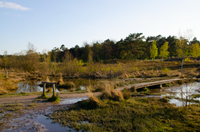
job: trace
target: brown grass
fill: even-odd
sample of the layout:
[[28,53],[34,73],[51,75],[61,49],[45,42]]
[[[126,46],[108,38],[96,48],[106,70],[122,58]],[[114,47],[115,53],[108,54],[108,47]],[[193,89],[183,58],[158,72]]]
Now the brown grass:
[[102,106],[102,102],[98,99],[91,93],[89,93],[89,101],[91,106],[95,108],[98,107]]
[[95,87],[94,86],[95,91],[101,91],[99,92],[108,91],[114,90],[114,83],[113,82],[105,81],[100,81],[102,82],[98,82]]
[[108,91],[103,91],[100,97],[100,99],[110,99],[112,97],[111,92],[111,91],[106,90]]
[[1,88],[0,89],[0,95],[7,94],[8,93],[5,89]]
[[120,101],[124,99],[123,96],[122,92],[120,91],[111,91],[111,93],[113,100],[118,101]]

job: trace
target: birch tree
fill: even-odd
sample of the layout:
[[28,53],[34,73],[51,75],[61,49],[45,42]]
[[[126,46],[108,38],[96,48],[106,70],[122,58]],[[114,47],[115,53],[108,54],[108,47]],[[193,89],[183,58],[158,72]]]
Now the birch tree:
[[151,57],[154,62],[155,58],[156,56],[157,58],[158,53],[158,49],[156,45],[158,43],[154,40],[152,43],[151,49],[150,52],[150,59]]
[[200,47],[198,43],[196,43],[192,45],[192,49],[191,53],[194,58],[198,58],[200,55]]
[[169,55],[168,46],[168,42],[167,41],[161,46],[160,51],[159,57],[162,58],[162,62],[163,60],[163,58],[167,58]]

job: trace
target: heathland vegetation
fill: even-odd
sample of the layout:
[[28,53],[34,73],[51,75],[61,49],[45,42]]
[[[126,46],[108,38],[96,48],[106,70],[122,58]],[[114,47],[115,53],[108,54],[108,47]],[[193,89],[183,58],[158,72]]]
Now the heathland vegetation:
[[[120,77],[118,78],[133,77],[133,78],[140,77],[146,78],[153,77],[174,77],[179,76],[181,68],[181,76],[186,76],[190,77],[198,75],[198,69],[199,62],[197,61],[200,54],[200,48],[199,46],[200,42],[195,38],[189,41],[189,39],[182,37],[178,38],[174,36],[162,37],[162,35],[145,37],[140,33],[134,33],[121,40],[116,42],[108,39],[102,42],[94,42],[90,44],[85,43],[83,47],[76,46],[69,49],[62,44],[60,48],[54,47],[51,51],[40,53],[36,52],[33,44],[29,43],[27,50],[22,52],[11,55],[7,55],[7,52],[0,56],[0,69],[2,69],[1,79],[2,81],[4,76],[6,77],[9,70],[9,74],[12,72],[24,73],[23,76],[30,77],[28,78],[33,79],[50,76],[60,76],[70,78],[105,78],[103,79],[111,78]],[[7,93],[10,88],[4,88],[5,83],[0,85],[1,93]],[[185,66],[183,71],[184,75],[182,74],[183,60]],[[156,59],[160,59],[155,61],[150,61],[149,59],[155,60]]]
[[[143,36],[142,33],[135,33],[117,42],[108,39],[102,42],[94,42],[90,44],[86,43],[83,47],[76,46],[69,49],[63,45],[59,48],[55,47],[51,51],[40,53],[36,52],[34,47],[30,42],[27,51],[7,56],[7,52],[0,56],[0,95],[12,95],[18,88],[18,83],[25,80],[30,80],[39,81],[44,80],[48,81],[53,78],[56,83],[56,87],[60,90],[64,88],[70,90],[67,92],[79,92],[81,88],[75,85],[80,84],[86,86],[86,90],[80,92],[88,92],[90,99],[79,102],[66,108],[64,107],[45,116],[49,117],[54,122],[58,122],[62,126],[67,126],[76,130],[91,131],[198,131],[200,128],[199,121],[200,112],[199,101],[194,99],[199,97],[199,94],[191,95],[191,98],[175,98],[184,101],[195,101],[195,104],[189,105],[185,105],[182,107],[177,107],[173,104],[168,103],[168,99],[175,97],[143,98],[139,97],[147,95],[151,92],[148,88],[144,88],[143,91],[139,91],[133,86],[129,89],[126,88],[122,91],[115,90],[116,88],[140,82],[151,81],[177,77],[188,78],[190,79],[180,80],[171,84],[167,84],[164,86],[187,83],[194,81],[193,77],[199,77],[200,65],[199,59],[200,53],[199,41],[195,38],[191,40],[187,38],[181,37],[170,36],[166,38],[160,35],[147,37]],[[34,100],[34,104],[6,104],[0,105],[0,113],[7,111],[13,111],[20,114],[26,106],[31,109],[38,106],[38,109],[41,109],[40,105],[45,105],[36,101],[50,98],[45,95]],[[0,130],[4,130],[6,122],[2,121],[6,118],[9,122],[12,115],[5,114],[0,117]],[[55,101],[60,101],[60,97],[56,96],[49,99]],[[17,95],[31,95],[22,91]],[[94,92],[99,92],[98,97],[94,96]],[[73,82],[69,79],[77,79]],[[52,92],[49,88],[47,92]],[[76,87],[76,90],[72,88]]]

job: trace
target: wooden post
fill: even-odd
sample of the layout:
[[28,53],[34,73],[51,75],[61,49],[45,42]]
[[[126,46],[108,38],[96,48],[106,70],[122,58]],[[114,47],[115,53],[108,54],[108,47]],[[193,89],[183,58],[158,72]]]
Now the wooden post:
[[43,82],[43,95],[46,95],[46,83]]
[[53,96],[56,96],[55,84],[52,84],[53,92]]
[[5,67],[6,77],[7,79],[8,77],[8,72],[6,68]]

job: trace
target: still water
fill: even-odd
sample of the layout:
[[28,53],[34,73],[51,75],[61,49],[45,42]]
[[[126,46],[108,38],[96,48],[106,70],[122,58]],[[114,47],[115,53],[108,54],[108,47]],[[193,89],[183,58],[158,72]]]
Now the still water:
[[[150,89],[151,93],[149,94],[160,94],[158,95],[154,95],[154,97],[169,97],[169,103],[174,104],[177,106],[185,106],[186,104],[186,98],[188,99],[192,99],[193,94],[194,95],[195,94],[200,94],[199,92],[200,90],[200,83],[198,82],[193,82],[195,83],[184,84],[184,85],[168,87],[163,89]],[[192,100],[195,100],[200,101],[200,98],[195,98]],[[198,102],[190,102],[187,104],[193,104]],[[152,97],[152,95],[147,96],[150,97]]]

